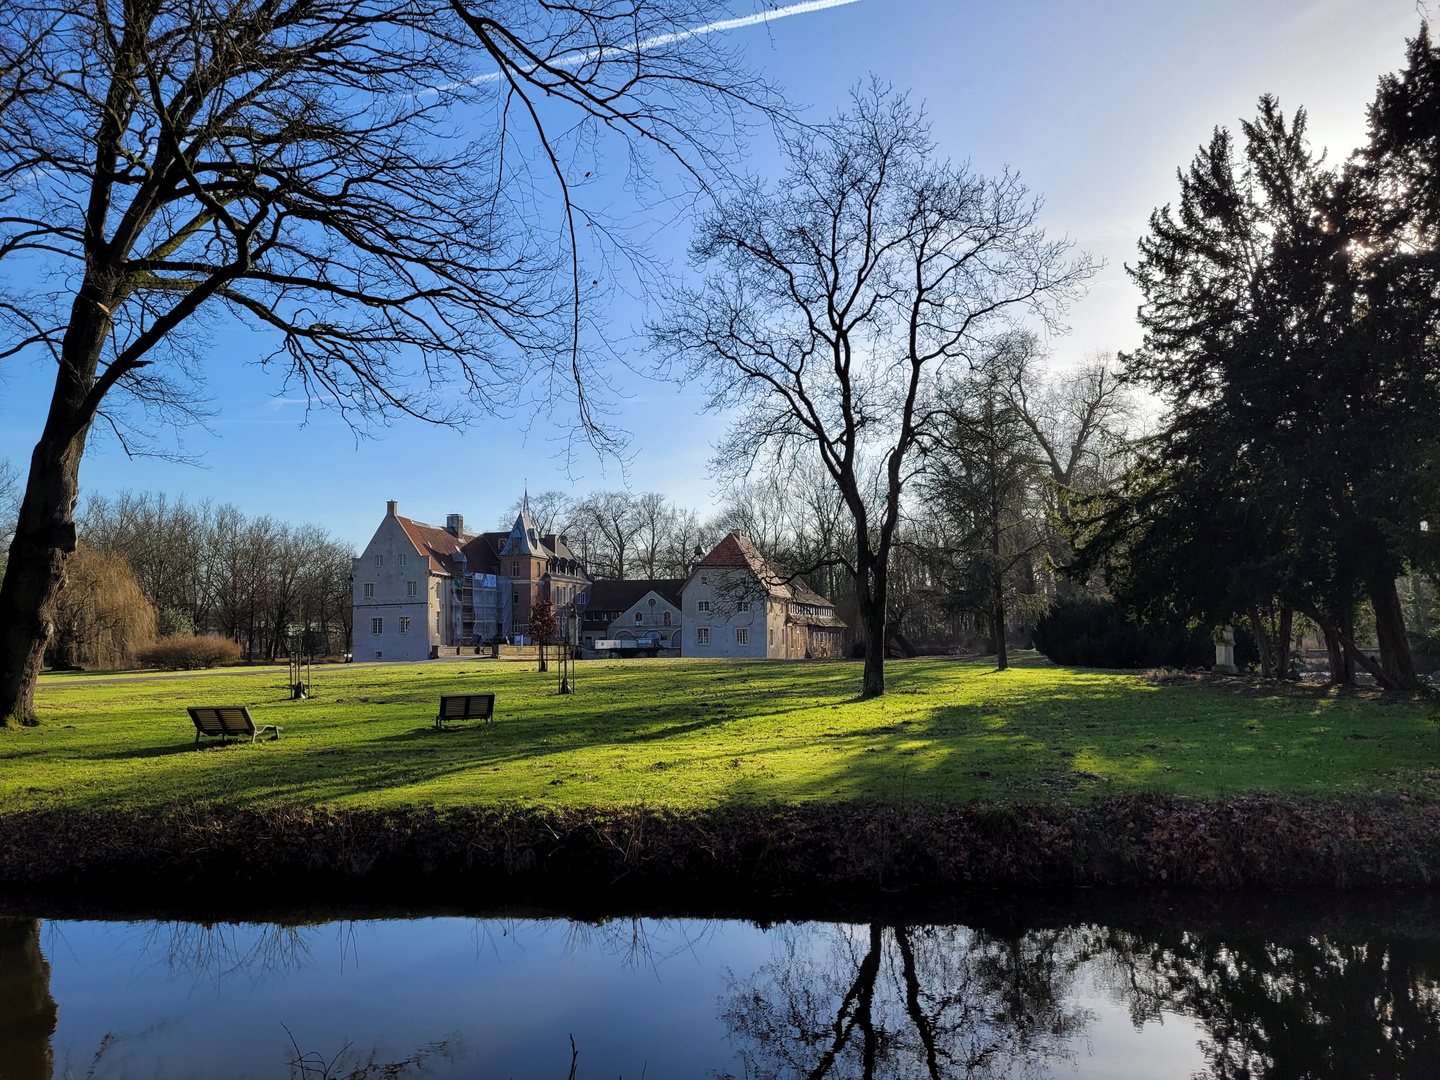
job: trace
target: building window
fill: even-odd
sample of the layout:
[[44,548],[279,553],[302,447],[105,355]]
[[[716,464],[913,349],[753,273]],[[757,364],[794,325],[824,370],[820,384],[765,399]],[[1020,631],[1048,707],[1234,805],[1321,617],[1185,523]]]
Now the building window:
[[708,584],[708,577],[702,575],[699,582],[703,585]]
[[414,597],[418,595],[418,583],[415,581],[407,581],[406,586],[406,595],[410,597]]
[[407,564],[407,554],[402,552],[398,554],[398,565],[404,568]]
[[374,583],[366,582],[363,586],[363,595],[365,599],[373,599],[375,594],[374,591]]
[[411,621],[410,617],[401,616],[399,619],[399,632],[402,634],[408,634],[410,631],[410,627]]
[[751,607],[750,601],[739,601],[735,610],[748,612]]
[[379,567],[383,566],[383,554],[377,554],[375,557],[375,565]]
[[702,645],[706,645],[710,644],[710,632],[709,628],[701,627],[697,629],[697,644]]
[[672,617],[670,611],[663,612],[662,618],[664,626],[670,626],[672,623]]
[[735,633],[736,645],[748,645],[748,628],[736,628]]
[[371,631],[372,635],[380,635],[383,631],[383,619],[378,617],[371,619]]
[[435,616],[435,631],[438,636],[441,632],[441,615],[438,611]]
[[520,563],[517,561],[512,561],[512,577],[518,578],[520,575]]
[[710,612],[710,602],[707,600],[699,600],[697,603],[697,610],[701,612]]
[[642,623],[643,617],[642,612],[636,611],[634,614],[634,623],[638,625]]
[[517,605],[520,601],[519,590],[515,588],[512,592],[512,605]]

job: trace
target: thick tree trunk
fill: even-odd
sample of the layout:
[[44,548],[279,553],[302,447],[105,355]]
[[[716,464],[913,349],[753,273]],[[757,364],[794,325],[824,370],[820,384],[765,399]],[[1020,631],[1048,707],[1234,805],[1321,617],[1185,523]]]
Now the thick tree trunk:
[[88,399],[95,386],[99,357],[110,330],[112,290],[88,273],[72,306],[71,318],[62,343],[51,404],[40,439],[32,453],[30,469],[0,594],[0,723],[35,724],[34,691],[53,626],[55,601],[63,584],[66,560],[76,547],[74,512],[78,497],[78,472],[96,405]]
[[992,618],[994,629],[996,649],[996,664],[997,670],[1006,670],[1008,666],[1008,654],[1006,638],[1006,614],[1002,584],[997,583],[995,590],[994,603]]
[[1381,655],[1381,665],[1388,679],[1402,690],[1419,690],[1421,685],[1415,673],[1400,602],[1393,575],[1382,572],[1366,583],[1375,615],[1376,633]]
[[882,696],[885,690],[884,675],[884,663],[886,643],[885,613],[883,602],[877,603],[871,598],[860,600],[859,606],[865,645],[861,698],[866,699]]
[[51,421],[35,451],[0,594],[0,721],[35,724],[34,691],[54,625],[54,606],[63,584],[66,559],[76,548],[76,531],[73,516],[78,496],[78,469],[84,446],[84,433],[68,440],[51,437],[51,429],[60,426]]
[[1335,686],[1354,686],[1354,664],[1353,659],[1343,646],[1338,635],[1329,628],[1323,629],[1330,666],[1330,685]]
[[880,697],[885,693],[884,665],[887,642],[887,578],[885,561],[870,551],[863,537],[857,543],[856,560],[854,566],[854,581],[856,605],[864,640],[864,654],[861,699]]
[[1265,623],[1260,617],[1260,610],[1252,603],[1245,613],[1250,620],[1250,631],[1255,637],[1255,651],[1260,654],[1260,678],[1271,679],[1275,677],[1274,653],[1270,647],[1270,635],[1265,632]]
[[1277,677],[1283,680],[1290,678],[1292,636],[1293,632],[1293,607],[1287,603],[1281,607],[1277,640]]
[[40,921],[36,919],[0,918],[0,1080],[48,1080],[53,1074],[54,1063],[50,1040],[55,1030],[58,1011],[50,991],[50,967],[40,948]]

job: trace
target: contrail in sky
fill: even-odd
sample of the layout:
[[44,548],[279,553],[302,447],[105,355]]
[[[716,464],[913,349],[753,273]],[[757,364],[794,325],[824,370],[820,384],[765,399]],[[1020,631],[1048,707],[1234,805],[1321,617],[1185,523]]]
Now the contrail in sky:
[[[749,15],[719,21],[689,29],[655,36],[628,47],[611,46],[603,50],[596,49],[580,51],[562,56],[548,62],[551,66],[574,66],[594,60],[604,52],[627,54],[647,51],[690,38],[699,36],[757,25],[783,18],[857,3],[861,0],[806,0],[798,3]],[[471,78],[472,85],[500,79],[500,73],[493,72]]]

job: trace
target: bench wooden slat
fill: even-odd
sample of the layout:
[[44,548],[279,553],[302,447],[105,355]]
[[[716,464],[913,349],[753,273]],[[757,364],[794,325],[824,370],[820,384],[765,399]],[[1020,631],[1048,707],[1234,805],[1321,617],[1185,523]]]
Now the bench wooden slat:
[[495,693],[484,693],[464,695],[441,695],[439,711],[435,719],[435,728],[442,729],[444,721],[478,719],[493,721]]
[[279,724],[256,725],[245,706],[210,706],[206,707],[188,707],[188,712],[196,729],[196,745],[198,749],[201,736],[221,738],[223,744],[228,738],[249,736],[252,743],[264,732],[273,732],[276,740],[284,729]]

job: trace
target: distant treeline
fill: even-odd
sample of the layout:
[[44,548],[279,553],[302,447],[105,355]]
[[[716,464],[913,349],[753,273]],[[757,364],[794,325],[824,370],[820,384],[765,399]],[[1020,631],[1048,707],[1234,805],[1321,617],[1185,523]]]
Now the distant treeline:
[[[316,525],[292,525],[266,516],[248,517],[233,505],[172,499],[161,493],[124,493],[112,498],[93,496],[78,521],[82,560],[94,562],[97,556],[124,561],[144,599],[153,607],[155,631],[160,636],[212,632],[236,640],[247,660],[273,660],[295,647],[320,656],[348,651],[352,627],[350,577],[353,548]],[[64,621],[57,629],[56,649],[84,661],[85,642],[67,645]]]

